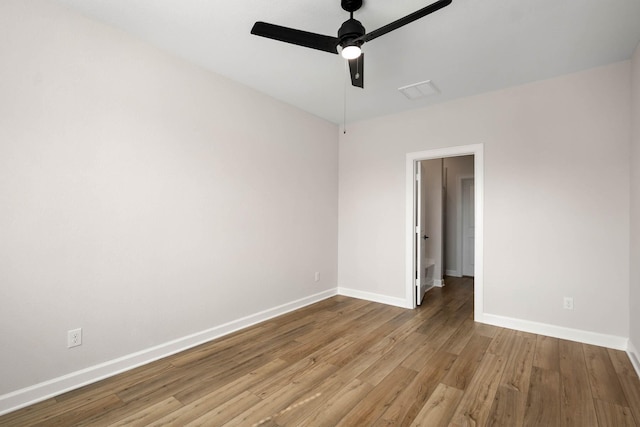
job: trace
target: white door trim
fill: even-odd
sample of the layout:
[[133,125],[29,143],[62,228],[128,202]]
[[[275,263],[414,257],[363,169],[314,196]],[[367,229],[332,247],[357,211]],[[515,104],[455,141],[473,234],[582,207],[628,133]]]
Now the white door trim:
[[415,208],[415,183],[416,161],[470,155],[474,155],[475,203],[475,254],[474,307],[474,319],[481,322],[484,314],[483,257],[483,234],[484,170],[483,144],[470,145],[451,147],[415,152],[406,154],[406,268],[405,295],[406,307],[416,308],[416,302],[414,281],[415,269],[415,229],[416,225]]

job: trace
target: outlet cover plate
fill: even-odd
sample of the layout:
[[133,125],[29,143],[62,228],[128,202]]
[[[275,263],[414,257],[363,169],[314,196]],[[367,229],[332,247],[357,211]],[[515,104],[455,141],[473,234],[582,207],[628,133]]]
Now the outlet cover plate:
[[574,306],[572,297],[564,297],[563,308],[569,310],[573,310]]
[[81,327],[76,329],[70,330],[68,331],[67,340],[67,344],[68,348],[76,347],[81,345],[82,343],[82,331]]

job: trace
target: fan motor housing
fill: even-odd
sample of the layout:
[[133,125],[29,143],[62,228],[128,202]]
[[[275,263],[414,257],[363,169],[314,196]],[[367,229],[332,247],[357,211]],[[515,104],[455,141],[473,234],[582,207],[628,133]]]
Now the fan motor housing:
[[343,23],[338,32],[338,37],[341,43],[347,42],[352,39],[360,37],[365,34],[365,28],[358,20],[351,18]]

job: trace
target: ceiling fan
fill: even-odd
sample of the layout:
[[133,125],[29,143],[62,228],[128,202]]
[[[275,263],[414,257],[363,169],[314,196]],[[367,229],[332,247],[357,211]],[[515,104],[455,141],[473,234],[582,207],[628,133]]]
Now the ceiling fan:
[[338,47],[342,48],[340,54],[349,62],[352,85],[362,88],[364,87],[363,76],[363,55],[360,47],[365,43],[399,28],[438,10],[450,4],[453,0],[439,0],[419,10],[366,34],[363,24],[353,18],[353,12],[357,10],[362,6],[363,0],[341,0],[341,5],[344,10],[350,13],[350,18],[341,25],[337,37],[328,36],[257,21],[251,30],[252,34],[323,51],[335,54],[339,54]]

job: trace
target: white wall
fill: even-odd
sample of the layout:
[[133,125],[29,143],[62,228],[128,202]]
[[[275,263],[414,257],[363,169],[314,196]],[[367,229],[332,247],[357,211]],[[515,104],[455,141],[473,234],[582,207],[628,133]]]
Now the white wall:
[[[76,15],[49,1],[3,0],[0,4],[0,350],[0,395],[224,324],[284,304],[337,288],[337,127],[303,112],[168,55],[115,30]],[[66,349],[66,330],[83,327],[84,344],[76,349]],[[321,271],[321,281],[314,282],[314,271]]]
[[446,170],[446,186],[447,190],[446,195],[446,246],[445,244],[446,255],[445,259],[446,265],[446,274],[458,276],[462,276],[462,251],[461,244],[462,222],[461,197],[460,191],[461,177],[474,177],[474,160],[473,156],[459,156],[457,157],[449,157],[444,159],[444,166]]
[[[629,193],[630,65],[628,61],[579,73],[455,101],[400,114],[350,124],[349,133],[340,136],[339,232],[339,286],[399,298],[405,298],[405,153],[479,143],[484,143],[484,313],[627,338],[629,327]],[[563,296],[575,297],[575,311],[562,310]]]
[[[636,364],[640,359],[640,43],[632,58],[632,108],[631,171],[631,253],[630,310],[630,341],[636,356]],[[640,373],[640,363],[636,367]]]

